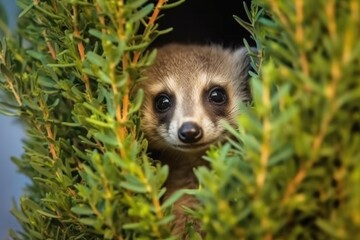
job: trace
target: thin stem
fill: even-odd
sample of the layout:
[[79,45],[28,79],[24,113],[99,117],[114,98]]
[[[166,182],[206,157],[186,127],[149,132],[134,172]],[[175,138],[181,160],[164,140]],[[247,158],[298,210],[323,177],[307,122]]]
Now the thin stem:
[[[119,154],[122,159],[128,159],[128,154],[122,146],[124,143],[128,134],[128,130],[124,123],[126,123],[129,119],[130,95],[131,79],[130,75],[126,80],[126,84],[121,101],[119,103],[118,98],[120,93],[118,87],[116,79],[116,63],[110,63],[109,72],[109,76],[112,81],[111,87],[114,95],[115,115],[116,121],[120,124],[116,126],[115,132],[119,145]],[[160,202],[150,184],[143,171],[140,168],[134,171],[146,188],[148,193],[150,193],[152,202],[155,208],[155,213],[158,218],[163,218],[163,214]],[[117,3],[117,35],[120,40],[127,41],[125,30],[126,19],[124,15],[124,4],[123,0],[119,0]],[[125,74],[128,70],[129,64],[134,65],[138,63],[141,53],[140,51],[134,53],[132,60],[131,60],[129,52],[125,52],[122,57],[122,70]],[[151,27],[155,22],[163,5],[168,0],[159,0],[148,22],[144,31],[144,36],[149,32]],[[161,238],[161,234],[157,228],[156,224],[154,224],[153,232]],[[95,11],[100,12],[100,8],[97,6]],[[101,24],[103,24],[103,20],[101,17],[99,20]]]
[[51,46],[51,42],[47,37],[46,30],[43,30],[43,35],[47,46],[50,54],[52,58],[53,59],[55,60],[57,56],[56,57],[56,52],[52,45]]
[[[129,102],[130,82],[131,81],[130,76],[127,80],[126,89],[125,88],[125,93],[122,100],[122,110],[120,115],[120,109],[117,109],[117,113],[116,116],[121,116],[120,118],[116,118],[121,121],[119,122],[124,122],[127,120],[128,116],[128,111],[130,100]],[[147,24],[143,34],[145,37],[148,33],[151,27],[155,22],[160,12],[161,8],[167,1],[168,0],[159,0]],[[125,53],[122,60],[123,68],[124,72],[128,68],[128,64],[129,58],[128,53]],[[119,32],[118,32],[120,39],[124,38],[124,32],[123,24],[124,21],[119,20]],[[138,51],[134,53],[133,61],[132,59],[131,65],[136,65],[142,52]],[[126,128],[122,126],[121,126],[119,131],[120,137],[120,139],[124,139],[124,138],[126,134]],[[122,14],[121,10],[123,5],[123,1],[119,1],[119,14]],[[113,87],[114,91],[116,87]],[[119,18],[123,19],[122,17]]]
[[51,142],[54,141],[54,137],[52,132],[50,124],[46,124],[45,129],[46,127],[47,136],[50,141],[49,148],[51,155],[53,160],[56,160],[57,158],[56,150],[55,149],[55,145]]
[[43,102],[43,98],[42,100],[41,98],[39,104],[43,114],[43,118],[46,123],[45,122],[45,127],[49,144],[49,150],[53,160],[55,160],[58,158],[55,147],[54,142],[53,144],[55,137],[54,139],[54,135],[51,129],[51,126],[47,121],[49,117],[49,112],[47,108],[46,103]]
[[[256,180],[257,184],[257,194],[261,193],[265,183],[268,172],[268,164],[271,152],[271,120],[269,117],[271,114],[271,109],[270,80],[268,76],[264,76],[264,84],[262,98],[262,104],[264,108],[263,117],[263,133],[260,157],[260,168],[257,172]],[[268,217],[266,213],[262,217],[261,226],[264,232],[263,240],[272,240],[272,234],[269,230]]]
[[270,96],[270,89],[269,82],[267,77],[264,77],[264,88],[262,98],[262,103],[265,109],[263,124],[263,139],[261,148],[260,165],[260,170],[257,176],[257,184],[259,191],[263,186],[266,178],[268,161],[270,156],[270,149],[271,123],[269,118],[268,118],[270,111],[271,113]]
[[336,21],[335,14],[335,1],[333,0],[329,0],[326,5],[326,11],[328,22],[328,28],[330,35],[330,36],[332,39],[336,39],[337,35],[336,33],[337,31]]
[[[81,37],[78,26],[78,22],[77,17],[78,19],[78,14],[77,5],[73,5],[73,14],[72,18],[74,27],[74,36],[78,43],[77,45],[80,58],[81,61],[83,62],[85,58],[85,48],[81,39]],[[88,98],[91,103],[92,100],[92,93],[91,91],[89,78],[86,74],[82,73],[83,81],[84,82],[87,95]]]
[[13,83],[12,80],[7,77],[5,77],[6,80],[9,88],[12,93],[14,96],[19,106],[22,106],[22,102],[20,96],[17,92]]
[[328,86],[325,91],[328,103],[329,103],[329,110],[325,111],[325,115],[322,120],[320,127],[319,133],[315,137],[313,141],[310,158],[299,170],[296,175],[289,184],[285,192],[284,197],[282,202],[285,204],[296,191],[298,187],[306,177],[309,169],[315,164],[318,159],[322,144],[325,138],[330,125],[331,121],[337,110],[338,106],[336,96],[336,91],[339,81],[342,78],[341,73],[340,64],[335,60],[333,60],[331,68],[331,74],[332,80]]
[[[145,38],[148,34],[151,28],[151,26],[153,26],[156,20],[157,19],[162,7],[167,1],[168,0],[158,0],[157,5],[156,5],[152,15],[149,19],[148,24],[147,22],[144,32],[143,36],[144,34]],[[138,61],[141,54],[141,52],[140,51],[136,51],[133,58],[132,65],[135,65]]]
[[[299,46],[303,46],[304,40],[304,31],[303,24],[304,14],[303,10],[304,10],[303,4],[303,0],[297,0],[296,3],[296,27],[295,40]],[[302,47],[299,48],[300,54],[300,63],[304,74],[307,76],[309,75],[309,66],[306,54],[302,49]]]
[[356,25],[359,20],[359,11],[360,5],[359,1],[355,0],[352,0],[350,4],[350,10],[351,12],[350,17],[350,21],[345,32],[344,37],[344,43],[342,44],[343,48],[342,65],[347,65],[350,60],[351,60],[353,52],[354,46],[353,46],[355,39],[355,34],[353,30],[353,26],[357,26]]

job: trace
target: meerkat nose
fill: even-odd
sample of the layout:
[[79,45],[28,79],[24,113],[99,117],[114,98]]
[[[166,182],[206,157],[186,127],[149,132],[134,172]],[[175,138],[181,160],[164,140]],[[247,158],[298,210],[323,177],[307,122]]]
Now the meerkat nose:
[[199,141],[202,137],[203,135],[201,127],[199,127],[196,123],[192,122],[186,122],[182,124],[178,131],[178,137],[182,142],[187,143],[195,143]]

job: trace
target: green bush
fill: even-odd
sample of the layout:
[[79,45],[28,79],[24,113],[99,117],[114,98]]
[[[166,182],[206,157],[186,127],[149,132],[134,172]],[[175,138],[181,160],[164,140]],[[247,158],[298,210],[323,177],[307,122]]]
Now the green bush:
[[278,1],[260,0],[253,3],[251,10],[247,10],[249,22],[236,18],[240,24],[251,32],[259,50],[257,59],[253,56],[252,89],[254,105],[250,107],[243,106],[243,113],[238,117],[238,129],[228,128],[234,138],[221,148],[210,149],[207,159],[211,162],[211,170],[200,168],[196,172],[202,187],[196,194],[202,203],[202,207],[194,213],[203,223],[209,239],[353,239],[360,235],[360,44],[358,40],[360,24],[360,1]]
[[[140,120],[138,113],[143,97],[142,90],[130,94],[136,83],[143,80],[142,73],[156,58],[156,50],[146,51],[154,38],[170,30],[162,30],[156,23],[160,10],[175,6],[183,1],[176,2],[136,0],[122,1],[100,0],[93,1],[81,0],[18,0],[21,10],[16,37],[7,36],[0,43],[0,87],[5,95],[0,103],[0,113],[16,116],[23,121],[27,132],[23,156],[14,159],[21,172],[33,179],[13,213],[24,229],[20,232],[11,232],[12,239],[172,239],[168,225],[173,218],[170,207],[179,195],[161,202],[165,190],[162,186],[168,174],[168,168],[146,156],[147,143],[139,129]],[[195,170],[200,183],[200,189],[191,191],[202,204],[196,208],[186,210],[202,222],[207,239],[352,239],[360,234],[360,102],[360,2],[356,0],[287,1],[254,0],[250,9],[246,8],[249,20],[235,19],[250,32],[259,50],[252,52],[252,83],[253,105],[242,106],[237,129],[226,126],[233,136],[223,145],[210,148],[207,158],[212,169],[200,168]],[[190,239],[201,237],[190,232]]]
[[170,238],[170,233],[167,224],[171,219],[170,202],[160,203],[160,198],[165,191],[162,187],[168,172],[168,167],[150,163],[146,153],[147,144],[138,129],[139,120],[138,113],[144,92],[138,91],[130,102],[130,91],[136,83],[141,80],[141,72],[153,62],[157,51],[145,52],[146,47],[159,35],[169,30],[160,30],[156,22],[160,8],[169,7],[178,3],[166,4],[159,0],[156,6],[146,0],[126,1],[38,1],[22,0],[17,3],[22,10],[19,16],[18,39],[3,40],[1,44],[1,86],[12,101],[3,100],[1,107],[2,113],[19,117],[25,124],[27,135],[24,145],[25,152],[21,158],[15,160],[21,171],[33,180],[21,199],[19,208],[14,208],[13,213],[24,228],[21,234],[11,234],[14,239],[113,239]]

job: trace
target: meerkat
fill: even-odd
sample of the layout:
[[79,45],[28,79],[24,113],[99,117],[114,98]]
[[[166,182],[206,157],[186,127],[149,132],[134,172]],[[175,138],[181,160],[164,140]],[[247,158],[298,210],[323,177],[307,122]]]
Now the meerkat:
[[[147,79],[141,85],[145,94],[144,102],[141,111],[141,126],[149,145],[149,150],[154,158],[169,166],[169,175],[165,184],[166,189],[165,200],[178,189],[198,189],[198,182],[192,169],[208,164],[202,157],[210,145],[222,141],[228,136],[222,124],[224,120],[235,125],[235,118],[239,113],[238,103],[250,101],[250,91],[248,82],[249,76],[248,74],[250,63],[246,48],[231,50],[215,45],[206,46],[170,44],[159,49],[155,63],[146,72]],[[173,209],[175,217],[172,228],[172,234],[184,238],[185,225],[188,220],[182,206],[191,207],[196,205],[196,199],[191,196],[184,196],[174,204]]]

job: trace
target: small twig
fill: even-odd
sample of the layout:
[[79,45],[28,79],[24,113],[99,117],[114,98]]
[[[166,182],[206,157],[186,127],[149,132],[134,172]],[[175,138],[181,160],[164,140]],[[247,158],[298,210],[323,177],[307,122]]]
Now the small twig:
[[[122,111],[121,115],[120,122],[124,122],[127,120],[128,116],[129,99],[130,85],[130,77],[127,81],[127,85],[124,96],[122,102]],[[168,0],[159,0],[156,5],[154,10],[145,28],[143,35],[147,35],[150,28],[155,22],[160,12],[161,8],[167,1]],[[132,59],[131,65],[135,65],[138,61],[141,54],[141,52],[137,50],[134,54],[133,61]],[[123,69],[124,71],[127,69],[128,65],[128,61],[129,57],[127,53],[125,53],[122,61],[123,65]],[[126,131],[125,127],[121,127],[119,134],[120,134],[122,139],[126,135]],[[119,32],[119,37],[123,36],[123,32]],[[119,29],[123,31],[123,27],[119,28]]]
[[80,41],[80,33],[78,29],[78,23],[77,19],[78,15],[77,10],[77,5],[73,5],[73,16],[72,16],[74,28],[74,35],[75,39],[79,40],[77,45],[81,61],[83,61],[85,57],[85,50],[82,41]]
[[54,59],[55,61],[56,57],[56,52],[52,45],[51,44],[50,40],[47,37],[46,30],[43,30],[43,35],[47,46],[50,54],[53,60]]
[[[348,27],[344,35],[344,41],[342,45],[343,47],[342,65],[347,65],[348,63],[351,59],[353,52],[354,46],[353,46],[356,41],[355,36],[357,35]],[[360,13],[359,15],[360,9],[360,5],[359,1],[355,0],[352,0],[350,4],[350,16],[351,22],[347,25],[353,26],[357,25],[360,20]]]
[[49,124],[46,124],[45,129],[46,127],[47,136],[50,141],[49,148],[51,155],[53,160],[56,160],[57,158],[56,150],[55,149],[55,145],[51,142],[54,141],[54,137]]
[[14,85],[10,79],[6,78],[8,85],[16,100],[19,106],[22,106],[22,102],[19,94],[17,93],[15,88]]
[[53,160],[56,160],[57,158],[57,154],[55,149],[55,145],[53,143],[54,139],[54,135],[51,129],[51,126],[47,121],[49,117],[49,112],[47,108],[46,103],[43,102],[43,99],[40,99],[39,104],[43,114],[43,118],[46,123],[45,122],[45,127],[49,144],[49,150]]
[[282,203],[286,203],[290,198],[304,179],[306,178],[308,171],[315,163],[318,159],[319,154],[321,146],[323,143],[325,138],[331,121],[333,117],[336,112],[338,107],[336,99],[336,92],[337,86],[341,77],[341,71],[339,67],[339,63],[337,61],[333,61],[331,69],[331,74],[332,80],[328,87],[327,86],[326,94],[330,107],[329,111],[325,111],[326,115],[324,116],[320,125],[320,129],[318,134],[314,139],[311,150],[311,156],[299,170],[296,175],[289,184],[285,192]]
[[[130,78],[128,78],[126,86],[125,93],[122,100],[122,112],[119,108],[116,111],[117,120],[122,123],[126,121],[128,117],[129,100],[130,84]],[[168,0],[159,0],[145,28],[143,35],[147,35],[148,31],[150,30],[150,26],[154,24],[160,12],[161,8]],[[123,1],[119,1],[118,4],[119,12],[118,10],[119,18],[119,22],[118,35],[121,40],[125,37],[124,32],[124,19],[122,16]],[[129,57],[127,53],[125,53],[122,60],[123,68],[125,72],[128,67],[128,63]],[[141,52],[137,50],[134,54],[133,60],[132,60],[131,64],[134,65],[138,62]],[[120,137],[123,141],[126,134],[126,129],[124,126],[120,126],[119,132]],[[117,92],[116,86],[113,86],[114,93],[118,93]]]
[[[121,102],[122,105],[116,103],[116,119],[120,124],[116,132],[119,144],[123,144],[127,135],[127,129],[124,124],[128,119],[128,112],[130,103],[129,96],[130,92],[131,80],[129,76],[126,83],[125,91]],[[160,202],[156,195],[154,195],[150,185],[142,170],[137,173],[137,174],[148,190],[148,191],[152,193],[152,201],[155,208],[156,216],[162,219],[163,215]],[[123,1],[118,1],[118,37],[123,40],[125,37],[124,29],[125,19],[122,12],[123,8]],[[149,32],[150,28],[155,22],[159,14],[161,8],[167,0],[158,0],[157,4],[151,17],[150,17],[143,34],[145,36]],[[115,97],[119,94],[116,83],[115,78],[115,71],[116,67],[113,63],[110,66],[110,78],[113,80],[112,87]],[[125,73],[129,66],[129,53],[124,53],[122,60],[122,69]],[[134,65],[138,62],[141,52],[138,51],[134,53],[133,59],[130,63]],[[127,154],[125,150],[120,147],[119,149],[121,158],[127,159]],[[154,232],[160,236],[160,233],[157,231]]]
[[271,127],[271,123],[269,119],[268,120],[268,115],[271,111],[270,94],[270,89],[269,82],[265,76],[264,81],[264,89],[262,97],[262,103],[264,107],[266,110],[263,122],[263,137],[261,149],[260,164],[260,170],[257,176],[257,185],[259,190],[263,187],[266,178],[267,172],[268,161],[270,156]]
[[312,155],[310,159],[304,163],[295,176],[290,182],[288,185],[283,198],[283,204],[287,202],[307,175],[308,171],[313,165],[316,162],[320,148],[322,144],[328,128],[328,126],[332,117],[329,112],[324,118],[321,124],[321,129],[319,133],[314,140],[312,146]]
[[[302,46],[304,42],[304,34],[303,21],[304,17],[303,6],[303,0],[297,0],[296,3],[296,28],[295,39],[298,45]],[[308,61],[306,55],[306,54],[300,47],[300,63],[304,74],[307,76],[309,75],[309,66]]]
[[[146,36],[147,36],[148,32],[149,32],[150,28],[155,22],[158,17],[159,14],[162,6],[168,1],[166,0],[159,0],[156,5],[152,15],[149,19],[148,23],[146,25],[143,35]],[[135,65],[138,61],[141,54],[141,52],[140,51],[136,51],[133,58],[132,65]]]
[[337,35],[336,33],[337,31],[336,21],[335,14],[335,1],[333,0],[329,0],[326,4],[326,11],[328,22],[328,28],[330,35],[330,36],[333,40],[336,39]]
[[103,147],[102,144],[96,139],[95,138],[96,145],[97,145],[99,150],[103,153],[105,153],[104,145]]
[[[77,5],[73,5],[73,16],[72,16],[74,28],[74,36],[75,38],[78,42],[77,46],[81,61],[84,61],[85,57],[85,48],[81,39],[80,33],[78,27],[78,19],[77,21],[78,16]],[[87,95],[89,101],[92,101],[92,95],[90,85],[89,77],[85,74],[84,73],[82,74],[83,78],[83,82],[84,82]]]

